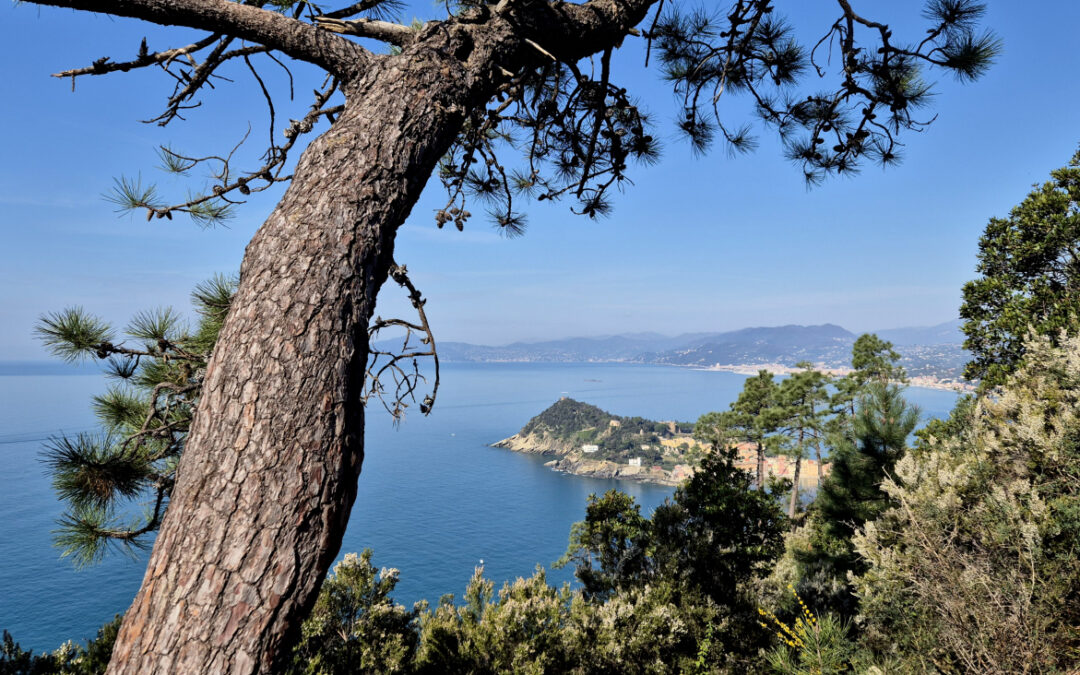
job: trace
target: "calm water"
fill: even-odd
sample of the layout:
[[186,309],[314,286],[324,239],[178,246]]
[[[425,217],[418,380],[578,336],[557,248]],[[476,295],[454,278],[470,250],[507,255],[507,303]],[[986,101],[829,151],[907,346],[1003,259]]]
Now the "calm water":
[[[341,552],[373,548],[375,565],[400,568],[401,580],[394,598],[407,605],[424,597],[434,602],[445,592],[460,596],[475,566],[483,559],[487,577],[499,582],[532,573],[537,563],[548,567],[565,550],[570,524],[583,518],[587,495],[617,487],[635,496],[647,513],[671,493],[671,488],[567,476],[549,471],[540,459],[486,446],[515,433],[526,421],[565,394],[620,415],[639,415],[653,419],[695,420],[702,413],[726,407],[739,391],[745,376],[656,366],[532,364],[446,364],[436,410],[427,418],[414,414],[395,430],[388,416],[373,407],[369,413],[366,458],[358,498]],[[5,524],[0,530],[0,623],[25,647],[51,650],[66,639],[85,639],[114,614],[126,610],[139,585],[146,560],[114,555],[96,567],[77,571],[51,546],[50,531],[61,510],[37,456],[43,439],[58,432],[74,433],[95,427],[88,400],[105,387],[101,376],[0,376],[0,508]],[[956,398],[953,393],[914,389],[908,395],[929,416],[945,416]],[[570,570],[549,570],[550,581],[571,580]]]

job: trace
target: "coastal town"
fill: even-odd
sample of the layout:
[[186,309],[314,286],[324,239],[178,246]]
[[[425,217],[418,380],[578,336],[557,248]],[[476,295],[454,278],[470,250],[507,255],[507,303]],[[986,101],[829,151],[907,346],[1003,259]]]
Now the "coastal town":
[[[942,377],[931,375],[917,375],[909,377],[902,384],[913,387],[928,389],[969,393],[976,390],[976,385],[961,378],[952,376]],[[699,368],[700,370],[724,372],[729,372],[746,375],[753,375],[763,370],[779,376],[789,375],[802,370],[802,368],[776,363],[766,363],[762,364],[717,364]],[[832,367],[822,364],[814,364],[814,368],[820,372],[831,376],[842,377],[852,372],[851,367]]]

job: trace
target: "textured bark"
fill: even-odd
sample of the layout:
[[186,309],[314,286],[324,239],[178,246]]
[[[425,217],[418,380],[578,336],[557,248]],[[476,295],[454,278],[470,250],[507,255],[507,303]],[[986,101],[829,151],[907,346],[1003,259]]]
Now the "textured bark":
[[789,505],[788,514],[789,518],[794,520],[797,510],[799,490],[799,483],[801,475],[801,464],[802,456],[796,457],[795,466],[792,489]]
[[[394,237],[440,158],[461,129],[467,111],[483,106],[493,93],[496,68],[532,66],[543,58],[521,36],[581,19],[577,31],[547,37],[569,59],[609,46],[641,19],[653,0],[598,0],[589,6],[555,10],[545,5],[528,17],[512,13],[486,22],[429,25],[399,57],[363,57],[359,76],[346,78],[346,108],[330,130],[311,144],[299,161],[291,187],[246,249],[239,288],[208,368],[201,400],[178,471],[176,485],[140,590],[126,616],[115,647],[108,673],[249,673],[278,671],[339,547],[355,497],[363,456],[364,411],[361,401],[368,350],[367,326],[392,259]],[[128,6],[214,4],[213,0],[125,0]]]
[[765,472],[766,468],[766,464],[765,449],[763,443],[759,441],[756,446],[756,451],[757,473],[756,479],[757,483],[757,489],[763,492],[765,488],[766,476]]

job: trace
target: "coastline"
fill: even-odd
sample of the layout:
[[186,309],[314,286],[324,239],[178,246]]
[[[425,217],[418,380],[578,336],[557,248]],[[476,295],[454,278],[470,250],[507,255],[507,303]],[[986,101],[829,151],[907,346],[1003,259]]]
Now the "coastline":
[[669,471],[653,466],[633,466],[628,464],[604,460],[595,460],[582,457],[573,446],[550,438],[533,434],[523,435],[519,433],[490,445],[490,447],[505,449],[514,452],[553,458],[543,464],[555,472],[592,478],[623,480],[669,486],[677,486],[693,472],[688,468],[681,471]]
[[[755,375],[761,370],[765,370],[775,375],[789,375],[802,369],[777,363],[739,364],[715,364],[707,366],[663,363],[652,363],[622,359],[597,359],[581,361],[551,361],[524,359],[491,359],[479,361],[466,360],[446,361],[450,363],[491,363],[508,364],[525,363],[550,363],[567,364],[571,363],[590,364],[615,364],[631,366],[656,366],[718,372],[727,372],[744,375]],[[974,393],[977,389],[976,385],[970,382],[950,379],[942,380],[932,376],[921,375],[910,377],[905,386],[922,389],[963,393]],[[817,363],[814,368],[827,375],[843,376],[853,371],[850,367],[835,367]]]
[[[755,375],[761,370],[765,370],[775,375],[790,375],[803,370],[796,367],[772,363],[767,364],[717,364],[710,366],[677,366],[700,370],[719,372],[727,372],[746,375]],[[976,386],[968,382],[963,382],[952,380],[940,380],[931,376],[916,376],[910,378],[906,385],[912,387],[932,390],[947,391],[962,393],[972,393],[976,391]],[[827,367],[820,364],[815,364],[816,370],[829,375],[844,376],[852,372],[852,368],[842,367]]]

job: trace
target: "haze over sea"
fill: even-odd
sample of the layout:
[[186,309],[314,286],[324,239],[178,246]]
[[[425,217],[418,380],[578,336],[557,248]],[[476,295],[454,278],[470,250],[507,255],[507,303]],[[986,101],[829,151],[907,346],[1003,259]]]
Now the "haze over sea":
[[[565,550],[570,524],[583,518],[587,495],[616,487],[634,496],[648,513],[672,492],[672,488],[556,474],[543,466],[544,459],[487,447],[517,432],[529,419],[565,395],[620,415],[691,421],[706,412],[725,408],[738,395],[745,375],[669,367],[610,364],[445,363],[437,405],[429,418],[414,412],[397,429],[379,406],[369,405],[364,470],[342,553],[373,549],[375,565],[399,568],[402,578],[393,597],[407,606],[424,597],[434,603],[445,592],[460,597],[475,567],[483,560],[486,576],[497,583],[532,574],[537,563],[546,567],[552,583],[572,580],[571,570],[550,570],[551,563]],[[146,556],[109,555],[102,564],[78,571],[52,546],[50,532],[63,507],[55,498],[38,454],[46,438],[62,431],[69,434],[96,429],[89,399],[106,388],[102,375],[0,375],[0,510],[6,523],[0,530],[0,629],[8,629],[24,648],[53,649],[67,639],[84,640],[130,603],[141,582]],[[907,396],[929,417],[946,416],[957,396],[951,392],[911,388]]]

